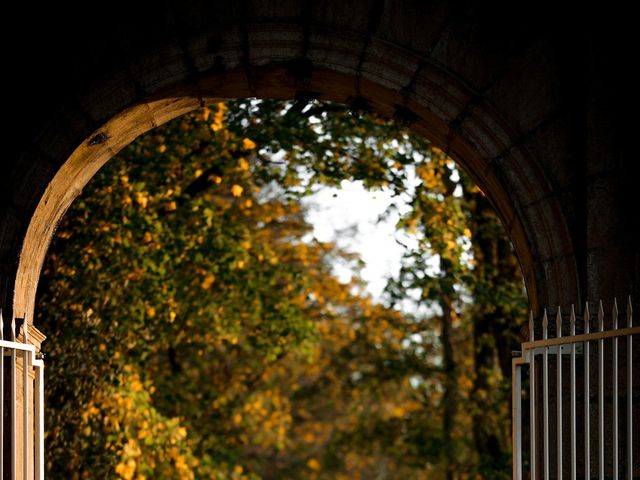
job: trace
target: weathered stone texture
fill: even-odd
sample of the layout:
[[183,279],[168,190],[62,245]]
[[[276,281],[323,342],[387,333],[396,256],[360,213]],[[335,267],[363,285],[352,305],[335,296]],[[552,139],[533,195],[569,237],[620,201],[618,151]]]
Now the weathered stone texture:
[[[627,88],[625,54],[630,48],[620,24],[625,12],[579,20],[554,8],[553,18],[542,4],[392,0],[310,1],[277,0],[217,1],[191,0],[98,5],[72,11],[65,5],[24,6],[12,18],[18,32],[7,44],[13,46],[5,62],[11,77],[4,113],[13,121],[5,141],[10,144],[0,180],[0,260],[5,309],[12,307],[13,281],[24,236],[41,197],[56,172],[77,149],[87,148],[87,140],[109,124],[109,139],[104,148],[116,151],[128,136],[127,127],[138,133],[196,107],[201,98],[210,99],[253,95],[286,98],[311,94],[338,101],[361,96],[378,112],[391,117],[399,111],[412,114],[414,131],[426,135],[460,161],[478,181],[502,217],[519,253],[534,309],[551,302],[579,302],[599,294],[623,296],[638,290],[640,257],[637,214],[632,171],[635,160],[632,129],[624,116],[632,108],[617,81]],[[132,124],[118,117],[126,110],[150,103],[149,115]],[[37,264],[39,260],[23,257],[22,261]],[[157,106],[164,97],[171,105]]]

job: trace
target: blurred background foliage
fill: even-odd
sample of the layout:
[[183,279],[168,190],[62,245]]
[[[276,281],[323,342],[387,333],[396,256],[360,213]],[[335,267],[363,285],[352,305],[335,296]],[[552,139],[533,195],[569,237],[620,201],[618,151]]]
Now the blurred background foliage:
[[[340,105],[315,101],[241,100],[218,104],[181,117],[141,137],[112,159],[95,177],[67,213],[50,248],[39,289],[37,325],[47,334],[47,476],[52,479],[434,479],[509,478],[509,439],[510,351],[517,347],[526,301],[520,270],[507,237],[485,196],[446,154],[400,124]],[[339,186],[344,181],[361,181],[367,189],[391,191],[406,206],[396,227],[413,239],[406,247],[399,274],[389,280],[383,302],[372,301],[357,273],[362,264],[356,255],[314,237],[300,200],[325,186]],[[333,272],[336,262],[348,263],[355,272],[350,282],[340,282]],[[389,213],[400,208],[392,202]]]

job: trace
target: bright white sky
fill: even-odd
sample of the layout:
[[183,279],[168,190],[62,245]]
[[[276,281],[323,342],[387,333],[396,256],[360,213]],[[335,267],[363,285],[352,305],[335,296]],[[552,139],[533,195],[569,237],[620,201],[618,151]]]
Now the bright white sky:
[[[379,300],[388,278],[398,274],[400,263],[404,248],[396,242],[396,225],[398,214],[393,215],[378,224],[378,218],[389,206],[394,201],[390,191],[369,191],[363,187],[362,182],[352,182],[342,181],[342,189],[323,187],[313,195],[304,199],[303,204],[308,208],[307,219],[314,228],[314,235],[321,241],[337,241],[338,245],[351,252],[358,253],[366,265],[361,275],[368,284],[367,290],[375,300]],[[341,280],[348,281],[352,272],[344,266],[336,266],[336,273]],[[353,235],[344,231],[350,228],[355,228]],[[404,210],[409,208],[401,203],[399,207]],[[406,244],[408,240],[404,235],[401,241]]]

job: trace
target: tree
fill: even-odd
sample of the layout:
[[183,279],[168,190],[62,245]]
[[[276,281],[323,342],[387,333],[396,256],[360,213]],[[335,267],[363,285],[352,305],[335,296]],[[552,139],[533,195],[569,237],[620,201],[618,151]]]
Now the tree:
[[[400,125],[335,104],[246,100],[216,105],[175,120],[134,142],[103,169],[64,219],[47,260],[41,283],[38,320],[48,334],[48,466],[51,478],[361,478],[457,476],[460,472],[484,471],[484,436],[466,444],[462,432],[469,427],[455,406],[484,390],[489,378],[507,382],[486,359],[507,343],[495,328],[491,347],[466,356],[457,353],[482,333],[466,315],[479,319],[484,314],[477,299],[500,283],[507,290],[509,280],[470,264],[485,251],[469,242],[486,222],[467,192],[474,191],[446,155]],[[351,263],[357,273],[358,259],[334,246],[313,239],[299,200],[324,185],[339,186],[342,180],[360,180],[369,189],[389,189],[398,197],[409,197],[411,209],[398,226],[416,237],[418,247],[407,252],[400,277],[389,283],[389,305],[376,304],[364,294],[359,276],[342,285],[331,273],[336,258]],[[420,315],[400,312],[395,306],[413,289],[420,289],[420,301],[439,308],[439,314]],[[513,315],[518,309],[501,305],[495,319]],[[454,448],[464,447],[464,461],[454,461]],[[473,431],[483,432],[482,421],[474,416]],[[435,271],[428,258],[440,259]]]

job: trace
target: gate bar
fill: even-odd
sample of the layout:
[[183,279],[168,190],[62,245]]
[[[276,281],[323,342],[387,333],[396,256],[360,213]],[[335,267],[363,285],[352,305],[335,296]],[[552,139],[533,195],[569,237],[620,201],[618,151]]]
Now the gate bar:
[[[633,478],[633,425],[632,421],[633,417],[633,383],[632,379],[633,363],[633,340],[630,334],[627,338],[627,478]],[[631,296],[627,303],[627,328],[633,328],[633,323],[632,319],[633,313],[633,308],[631,305]]]
[[[571,424],[570,428],[571,436],[571,480],[576,480],[577,472],[576,435],[576,404],[577,400],[576,395],[576,343],[571,344],[570,386],[571,406],[570,410]],[[575,336],[576,330],[576,320],[574,308],[572,304],[571,308],[570,319],[570,336]]]
[[[562,348],[560,345],[557,350],[556,359],[556,400],[557,414],[556,423],[557,433],[556,437],[557,443],[557,479],[562,480],[562,467],[563,463],[562,452],[562,360],[561,356]],[[556,317],[556,338],[562,338],[562,319],[560,306],[558,306]]]
[[[549,399],[548,371],[549,369],[548,362],[548,354],[549,348],[545,345],[543,352],[543,389],[544,393],[543,398],[543,426],[544,430],[543,443],[543,463],[544,479],[549,480]],[[543,327],[543,340],[548,340],[548,320],[546,308],[544,311],[542,327]]]
[[[605,464],[604,447],[604,339],[600,338],[598,341],[599,346],[598,351],[599,356],[598,359],[598,404],[599,440],[598,456],[599,476],[599,480],[605,480],[604,473]],[[598,328],[601,333],[604,329],[604,313],[602,301],[600,299],[598,311]]]

